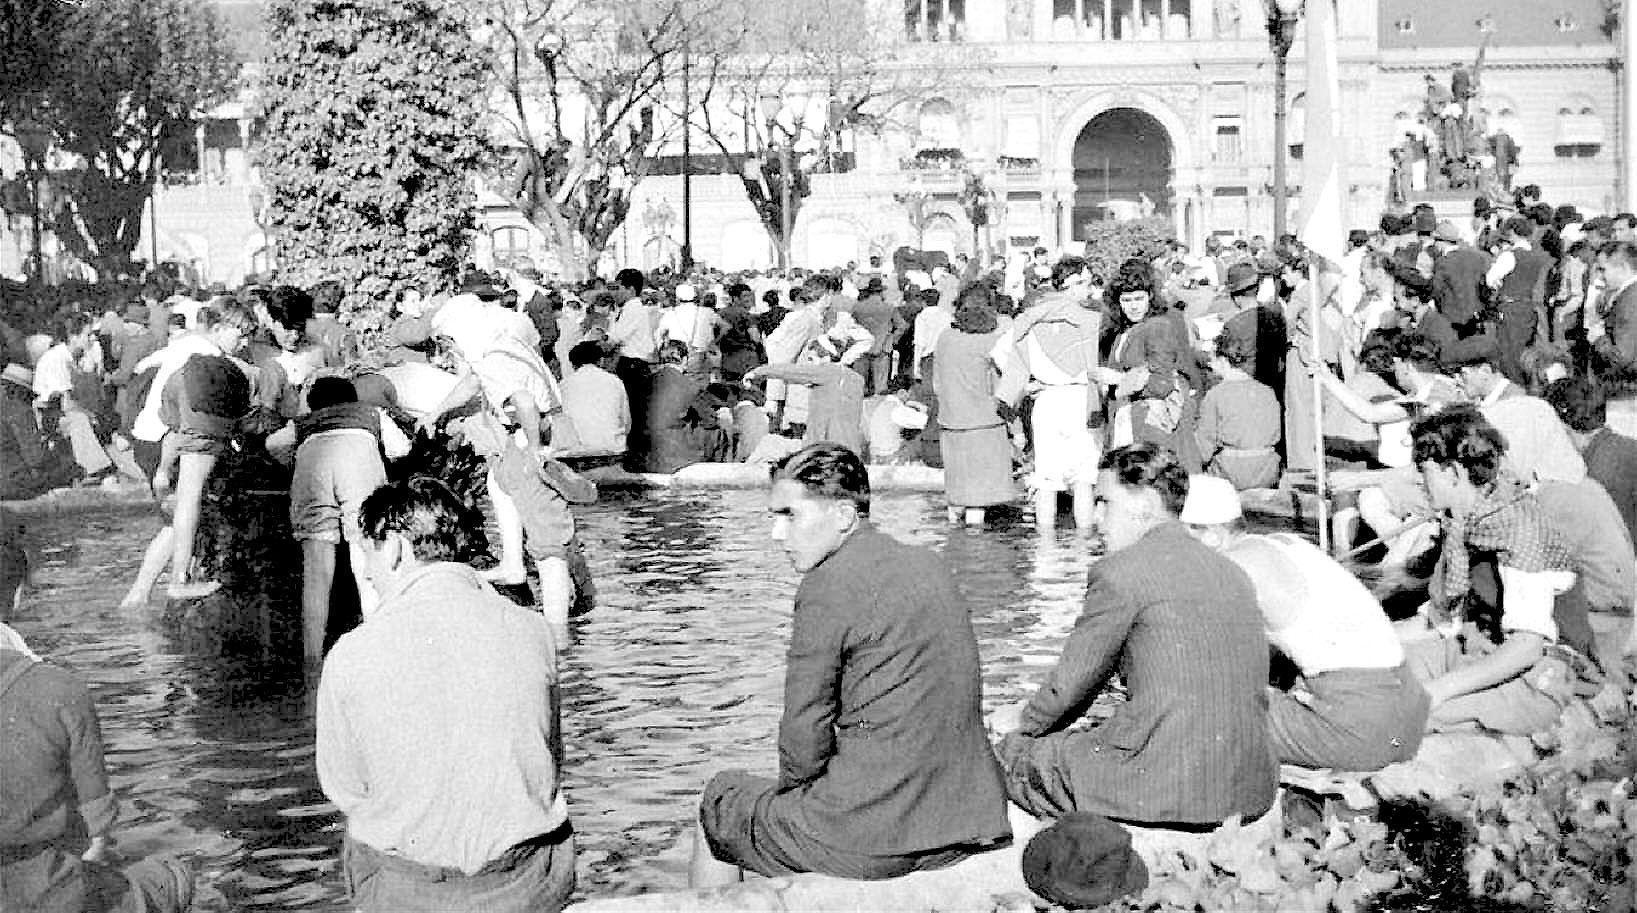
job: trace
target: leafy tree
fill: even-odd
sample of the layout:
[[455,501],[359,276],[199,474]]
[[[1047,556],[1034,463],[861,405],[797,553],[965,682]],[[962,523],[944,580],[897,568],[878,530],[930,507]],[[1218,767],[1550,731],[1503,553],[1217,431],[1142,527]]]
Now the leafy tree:
[[[877,134],[903,128],[915,103],[928,97],[962,95],[972,90],[969,77],[984,66],[984,54],[977,47],[907,41],[901,7],[867,0],[814,0],[804,3],[765,3],[760,0],[728,0],[736,10],[713,18],[713,31],[692,48],[704,90],[692,108],[695,122],[726,158],[745,157],[738,177],[785,265],[800,208],[811,191],[811,175],[845,168],[841,139],[848,130]],[[679,99],[673,91],[669,98],[676,111]]]
[[654,116],[656,105],[676,75],[691,20],[709,13],[717,0],[675,0],[669,3],[632,3],[627,0],[488,0],[476,8],[475,33],[487,42],[496,86],[492,106],[503,143],[512,149],[495,183],[503,194],[551,241],[565,276],[576,279],[586,276],[629,211],[632,189],[652,168],[651,146],[664,138]]
[[367,327],[371,318],[358,311],[382,296],[411,288],[441,290],[452,284],[467,253],[474,217],[470,178],[486,160],[489,146],[480,126],[487,71],[483,52],[453,6],[436,0],[274,0],[269,5],[269,50],[260,94],[265,122],[258,160],[268,192],[267,223],[274,242],[281,279],[297,283],[336,278],[347,288],[346,315]]
[[45,0],[0,0],[0,114],[9,133],[31,120],[51,131],[56,148],[73,156],[80,164],[73,174],[55,175],[59,190],[73,199],[73,218],[54,220],[62,240],[107,276],[127,268],[140,234],[142,211],[158,176],[160,137],[226,97],[239,70],[212,6],[204,0],[87,0],[77,5]]

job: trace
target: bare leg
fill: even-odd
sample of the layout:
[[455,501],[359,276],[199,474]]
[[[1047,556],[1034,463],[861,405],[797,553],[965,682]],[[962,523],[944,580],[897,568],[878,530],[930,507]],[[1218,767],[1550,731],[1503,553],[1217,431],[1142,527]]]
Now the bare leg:
[[140,607],[148,601],[153,588],[171,557],[173,549],[174,529],[168,525],[160,529],[148,546],[138,575],[120,604],[120,608],[128,609]]
[[175,527],[171,569],[170,595],[174,598],[185,598],[206,595],[216,587],[189,586],[188,576],[194,555],[194,538],[197,531],[203,489],[216,460],[214,455],[185,453],[180,455],[175,508],[173,523]]
[[330,608],[330,602],[337,562],[336,543],[318,539],[303,539],[301,543],[303,562],[302,621],[304,659],[309,663],[321,662]]
[[1077,526],[1081,531],[1089,533],[1094,525],[1094,487],[1092,483],[1088,482],[1081,483],[1077,482],[1071,487],[1072,497],[1072,510]]
[[947,521],[951,524],[957,524],[961,522],[962,516],[962,510],[960,506],[951,504],[946,506],[946,511]]
[[1335,513],[1331,521],[1332,552],[1338,557],[1350,553],[1360,517],[1359,511],[1355,508],[1343,508]]
[[744,879],[743,872],[738,866],[718,860],[713,856],[703,833],[703,827],[696,822],[692,854],[689,873],[689,887],[694,889],[721,887],[741,883]]
[[[1367,488],[1360,491],[1358,497],[1358,514],[1377,536],[1385,540],[1392,536],[1404,522],[1404,518],[1394,511],[1386,494],[1380,488]],[[1392,543],[1382,564],[1388,566],[1401,566],[1407,562],[1409,556],[1404,553],[1406,544],[1401,537]]]
[[1035,492],[1035,518],[1037,527],[1043,530],[1055,529],[1056,521],[1058,492],[1054,490],[1040,489]]
[[495,581],[509,583],[520,583],[526,579],[526,570],[523,561],[523,534],[521,518],[513,499],[502,490],[492,469],[488,476],[487,485],[501,539],[499,563],[495,568],[485,573],[486,578]]
[[379,606],[379,596],[370,580],[364,576],[365,558],[360,542],[349,540],[347,544],[349,551],[351,573],[358,595],[361,616],[368,618]]
[[986,510],[982,507],[969,507],[964,510],[964,525],[971,527],[983,527],[986,517]]
[[567,641],[569,613],[574,596],[574,586],[567,559],[560,557],[539,559],[536,564],[540,580],[540,600],[542,613],[552,628],[553,633],[558,636],[559,649]]

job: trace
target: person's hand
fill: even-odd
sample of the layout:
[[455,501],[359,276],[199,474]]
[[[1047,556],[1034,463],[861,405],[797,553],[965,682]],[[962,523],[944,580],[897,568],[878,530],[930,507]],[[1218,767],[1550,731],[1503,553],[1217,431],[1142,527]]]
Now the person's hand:
[[752,368],[743,375],[743,380],[748,381],[761,377],[764,373],[763,366],[757,366]]
[[416,420],[415,425],[415,430],[417,435],[424,434],[430,438],[435,436],[438,422],[438,418],[430,415],[423,415]]
[[109,845],[106,836],[99,836],[91,839],[90,844],[81,856],[83,861],[92,863],[105,864],[109,863]]
[[1003,706],[994,711],[986,720],[986,725],[991,734],[997,737],[1008,735],[1022,728],[1022,716],[1028,702],[1024,700]]
[[168,490],[170,486],[171,480],[170,474],[168,468],[162,467],[155,471],[152,481],[152,487],[155,492],[162,493]]
[[1606,335],[1606,326],[1601,322],[1587,324],[1586,330],[1586,338],[1588,343],[1595,343]]

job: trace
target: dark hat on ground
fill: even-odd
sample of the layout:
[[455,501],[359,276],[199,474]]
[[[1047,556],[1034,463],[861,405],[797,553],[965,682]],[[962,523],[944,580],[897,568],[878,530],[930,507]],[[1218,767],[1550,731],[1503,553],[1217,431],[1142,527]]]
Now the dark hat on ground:
[[1052,903],[1071,909],[1087,909],[1099,907],[1146,889],[1149,880],[1146,866],[1133,849],[1129,833],[1121,826],[1100,815],[1087,812],[1074,812],[1063,817],[1030,840],[1022,853],[1022,868],[1026,883],[1033,892]]
[[872,277],[858,290],[861,297],[867,295],[884,293],[885,289],[885,285],[880,277]]
[[1237,261],[1230,265],[1225,275],[1224,286],[1229,294],[1234,294],[1259,285],[1259,276],[1256,266],[1246,261]]
[[1369,232],[1363,229],[1351,229],[1348,235],[1348,241],[1351,246],[1358,247],[1362,246],[1368,243],[1369,239]]
[[1454,244],[1459,244],[1461,240],[1460,234],[1452,222],[1444,220],[1437,223],[1432,235],[1432,240]]

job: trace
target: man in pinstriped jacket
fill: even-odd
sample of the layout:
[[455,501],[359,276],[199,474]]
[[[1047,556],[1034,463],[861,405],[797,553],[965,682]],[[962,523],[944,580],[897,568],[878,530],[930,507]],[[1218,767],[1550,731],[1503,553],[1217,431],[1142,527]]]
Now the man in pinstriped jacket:
[[[1173,454],[1148,443],[1114,450],[1105,457],[1099,482],[1098,521],[1111,553],[1090,569],[1085,608],[1048,679],[1026,703],[997,711],[991,727],[1005,735],[999,749],[1010,799],[1037,817],[1056,818],[1073,811],[1093,812],[1127,823],[1194,830],[1212,828],[1231,816],[1258,817],[1269,809],[1276,792],[1277,768],[1266,742],[1268,650],[1252,583],[1236,565],[1193,540],[1178,518],[1189,480]],[[1109,718],[1091,727],[1076,726],[1118,669],[1130,696]]]

